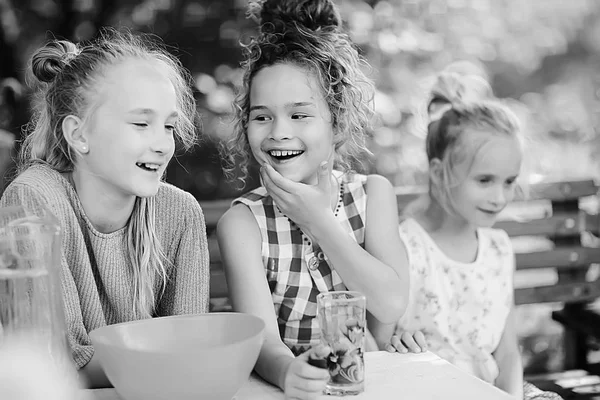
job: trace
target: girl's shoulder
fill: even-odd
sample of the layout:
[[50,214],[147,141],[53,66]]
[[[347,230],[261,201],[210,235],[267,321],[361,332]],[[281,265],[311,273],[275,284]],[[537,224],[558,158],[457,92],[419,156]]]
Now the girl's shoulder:
[[161,181],[157,195],[155,197],[156,217],[162,227],[166,229],[170,227],[170,230],[178,230],[190,225],[196,226],[205,224],[203,211],[199,203],[192,194],[171,184]]
[[37,192],[41,194],[45,193],[52,194],[63,194],[71,185],[67,179],[60,173],[51,167],[44,164],[34,164],[23,171],[16,176],[9,186],[26,186],[37,189]]
[[238,204],[244,204],[249,206],[256,205],[261,205],[267,202],[271,199],[266,190],[263,186],[261,186],[243,194],[232,201],[231,206]]
[[511,246],[511,240],[508,234],[505,230],[496,228],[478,228],[478,234],[486,238],[491,241],[504,246]]
[[34,207],[41,205],[57,209],[51,211],[55,213],[59,210],[66,210],[75,208],[78,203],[78,198],[75,191],[67,179],[54,169],[44,164],[35,164],[23,171],[6,187],[2,196],[2,205],[15,205],[19,203],[24,206]]
[[509,236],[506,231],[502,229],[492,228],[478,228],[478,235],[482,238],[488,243],[488,247],[496,251],[499,256],[504,257],[513,258],[514,253],[511,240]]

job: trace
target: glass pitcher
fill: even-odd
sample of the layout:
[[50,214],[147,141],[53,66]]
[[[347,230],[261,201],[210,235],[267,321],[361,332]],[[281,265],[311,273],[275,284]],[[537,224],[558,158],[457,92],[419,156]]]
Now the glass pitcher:
[[65,369],[65,373],[74,368],[71,359],[67,339],[61,287],[60,283],[61,243],[60,225],[54,216],[48,211],[34,214],[21,207],[0,207],[0,348],[26,342],[30,348],[39,349],[53,360],[57,367]]

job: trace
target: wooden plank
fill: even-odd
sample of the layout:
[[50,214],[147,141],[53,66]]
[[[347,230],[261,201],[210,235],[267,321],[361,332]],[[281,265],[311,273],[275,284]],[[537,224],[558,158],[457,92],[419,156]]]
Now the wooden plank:
[[565,303],[590,301],[600,297],[600,281],[582,282],[560,283],[549,286],[542,286],[530,288],[520,288],[515,290],[515,302],[517,305],[524,304],[545,303],[552,302],[561,302]]
[[585,230],[592,233],[596,235],[600,235],[600,214],[596,213],[597,214],[585,213],[584,214],[585,225],[586,229]]
[[518,200],[541,199],[546,199],[554,201],[564,201],[576,199],[581,197],[590,196],[598,194],[599,188],[592,179],[585,179],[587,180],[582,180],[558,182],[547,182],[531,185],[529,189],[529,193],[525,193],[526,198],[521,198]]
[[[524,194],[516,196],[515,201],[524,201],[545,199],[553,201],[561,201],[576,200],[582,197],[596,195],[600,188],[592,179],[585,180],[558,182],[547,182],[531,185],[526,189]],[[400,211],[408,204],[419,196],[427,193],[427,186],[406,186],[404,187],[398,187],[395,189],[397,197],[398,207]]]
[[548,236],[552,237],[559,236],[569,236],[576,235],[585,230],[586,226],[585,221],[576,213],[560,213],[560,214],[545,218],[538,219],[520,222],[521,221],[499,221],[493,227],[503,229],[511,236]]
[[553,250],[516,254],[517,269],[522,270],[526,269],[545,268],[570,269],[586,267],[593,263],[600,263],[600,248],[592,248],[576,246],[570,247],[562,247]]

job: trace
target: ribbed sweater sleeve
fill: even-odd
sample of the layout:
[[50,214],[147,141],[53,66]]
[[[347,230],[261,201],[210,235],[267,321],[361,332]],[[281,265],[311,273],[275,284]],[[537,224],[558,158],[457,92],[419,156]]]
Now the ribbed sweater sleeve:
[[173,269],[164,294],[157,310],[159,316],[169,315],[203,313],[208,312],[209,302],[209,293],[210,269],[208,254],[208,249],[204,216],[201,208],[193,196],[186,193],[182,198],[174,204],[164,204],[169,211],[165,218],[179,220],[182,233],[174,245],[176,248],[175,252]]

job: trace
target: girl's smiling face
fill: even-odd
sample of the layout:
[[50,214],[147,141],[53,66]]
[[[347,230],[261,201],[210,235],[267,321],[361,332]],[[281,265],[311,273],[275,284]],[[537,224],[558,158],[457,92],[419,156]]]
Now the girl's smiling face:
[[[494,225],[499,214],[514,198],[516,186],[516,180],[520,172],[522,159],[521,149],[517,140],[513,137],[498,136],[494,135],[479,149],[471,165],[461,165],[456,168],[461,182],[450,190],[453,201],[454,211],[469,224],[475,227],[490,227]],[[469,135],[479,136],[486,133],[467,131],[463,143],[468,146]]]
[[105,80],[98,88],[100,100],[86,129],[90,152],[76,164],[76,169],[86,170],[89,178],[96,180],[96,185],[107,195],[129,198],[133,196],[146,197],[156,195],[160,180],[174,152],[174,132],[178,114],[175,89],[163,70],[162,65],[138,59],[129,59],[106,69]]
[[292,64],[276,64],[262,69],[252,78],[250,94],[250,111],[247,131],[248,141],[254,157],[261,165],[268,163],[279,173],[290,180],[310,184],[316,184],[318,167],[324,161],[328,161],[334,150],[334,133],[331,113],[315,77],[304,69]]

